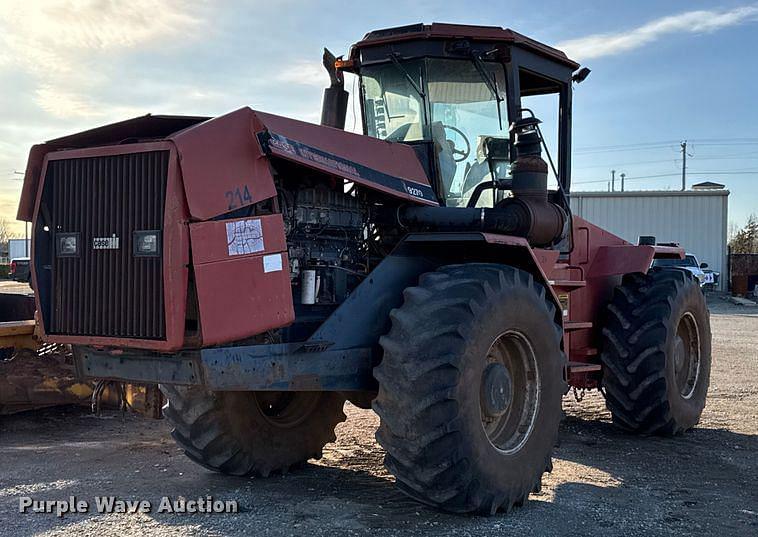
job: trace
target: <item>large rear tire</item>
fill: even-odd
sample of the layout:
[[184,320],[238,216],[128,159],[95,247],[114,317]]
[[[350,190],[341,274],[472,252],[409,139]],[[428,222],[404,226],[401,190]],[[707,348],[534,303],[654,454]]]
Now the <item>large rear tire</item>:
[[265,477],[274,472],[283,472],[312,458],[320,459],[324,445],[335,440],[334,427],[345,419],[343,396],[332,392],[212,392],[200,387],[160,385],[167,400],[163,414],[173,426],[172,436],[190,459],[211,470],[233,475],[256,475]]
[[380,387],[373,407],[381,419],[376,438],[386,451],[385,466],[397,478],[397,486],[408,495],[428,505],[451,512],[492,514],[523,504],[530,492],[540,489],[542,473],[551,469],[551,451],[556,441],[561,413],[561,399],[567,388],[562,375],[565,359],[561,349],[561,330],[556,321],[556,311],[543,286],[534,281],[529,273],[509,266],[490,264],[469,264],[444,267],[421,276],[418,286],[405,289],[403,305],[391,312],[392,328],[380,341],[384,351],[382,362],[374,371]]
[[652,269],[646,274],[630,274],[625,276],[608,307],[601,358],[604,369],[603,378],[607,404],[615,424],[633,433],[669,436],[683,432],[696,425],[705,405],[711,366],[711,335],[708,310],[704,296],[697,281],[689,271],[674,269]]

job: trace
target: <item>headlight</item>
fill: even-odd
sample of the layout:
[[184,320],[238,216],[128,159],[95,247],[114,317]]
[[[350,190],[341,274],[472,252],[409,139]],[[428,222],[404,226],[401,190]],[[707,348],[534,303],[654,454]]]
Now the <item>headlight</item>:
[[56,233],[56,254],[60,257],[78,257],[80,254],[79,243],[80,245],[80,237],[79,233]]
[[161,248],[160,231],[135,231],[133,238],[133,255],[136,257],[156,257],[160,256]]

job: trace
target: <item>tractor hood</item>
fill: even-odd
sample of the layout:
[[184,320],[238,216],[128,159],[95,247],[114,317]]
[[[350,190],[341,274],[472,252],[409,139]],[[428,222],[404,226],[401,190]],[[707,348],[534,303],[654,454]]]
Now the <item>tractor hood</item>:
[[146,116],[100,127],[33,146],[30,152],[18,214],[18,220],[31,221],[41,173],[46,155],[53,151],[125,144],[169,139],[176,147],[190,218],[194,220],[207,220],[276,195],[271,166],[278,159],[288,160],[418,204],[437,205],[437,200],[426,174],[413,148],[403,144],[387,142],[325,126],[317,125],[256,111],[246,107],[212,119],[192,116]]
[[421,164],[412,148],[402,144],[387,142],[325,126],[317,125],[256,111],[246,107],[189,128],[169,137],[177,147],[190,214],[193,219],[205,220],[275,196],[271,164],[275,169],[276,159],[284,159],[417,203],[437,205],[436,197]]
[[207,117],[190,116],[152,115],[146,115],[68,135],[35,145],[31,148],[25,172],[24,181],[17,217],[20,221],[32,221],[35,201],[46,154],[53,151],[112,145],[117,145],[140,141],[160,139],[193,125],[211,119]]

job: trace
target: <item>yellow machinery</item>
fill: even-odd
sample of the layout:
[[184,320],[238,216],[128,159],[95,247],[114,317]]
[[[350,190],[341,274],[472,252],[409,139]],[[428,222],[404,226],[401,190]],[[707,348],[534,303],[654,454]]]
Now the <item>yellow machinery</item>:
[[0,415],[54,406],[77,404],[92,405],[99,410],[101,400],[106,405],[124,405],[146,415],[157,418],[161,415],[162,398],[156,385],[143,386],[127,385],[102,381],[96,383],[79,381],[76,376],[69,346],[51,344],[43,345],[36,334],[34,295],[0,293]]

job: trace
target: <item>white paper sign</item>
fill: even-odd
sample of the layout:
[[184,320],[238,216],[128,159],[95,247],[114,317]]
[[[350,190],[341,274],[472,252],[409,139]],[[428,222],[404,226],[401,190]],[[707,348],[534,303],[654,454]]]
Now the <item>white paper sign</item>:
[[270,255],[263,256],[263,263],[264,273],[278,271],[282,270],[282,254],[274,254]]
[[254,253],[264,250],[264,243],[261,223],[260,219],[243,220],[231,222],[227,222],[226,226],[228,249],[228,255],[232,256],[237,255],[242,255]]

